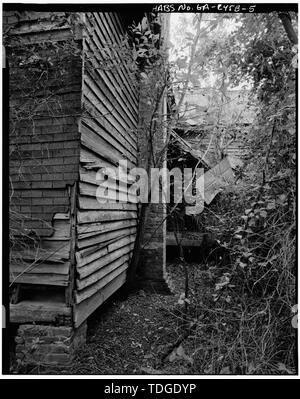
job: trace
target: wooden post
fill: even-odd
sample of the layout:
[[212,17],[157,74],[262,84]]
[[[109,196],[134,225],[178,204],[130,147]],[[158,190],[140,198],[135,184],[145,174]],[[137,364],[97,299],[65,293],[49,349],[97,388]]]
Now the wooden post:
[[76,205],[77,187],[76,183],[70,187],[69,193],[70,197],[70,262],[69,283],[65,293],[66,297],[66,304],[70,306],[73,304],[73,295],[75,276],[76,259],[75,255],[76,247]]

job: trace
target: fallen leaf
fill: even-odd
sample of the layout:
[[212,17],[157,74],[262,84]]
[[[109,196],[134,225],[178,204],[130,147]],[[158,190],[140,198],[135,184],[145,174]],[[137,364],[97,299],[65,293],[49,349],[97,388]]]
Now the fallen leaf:
[[169,361],[172,362],[176,360],[176,353],[174,350],[169,356]]
[[184,357],[185,356],[185,352],[183,347],[181,344],[176,350],[176,354],[181,357]]

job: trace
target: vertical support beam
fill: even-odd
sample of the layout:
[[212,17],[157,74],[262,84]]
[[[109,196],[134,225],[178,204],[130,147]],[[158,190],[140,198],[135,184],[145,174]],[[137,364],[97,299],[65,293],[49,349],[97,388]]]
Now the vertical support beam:
[[76,259],[75,255],[76,247],[76,205],[77,187],[76,183],[69,187],[70,205],[70,262],[69,283],[66,289],[66,303],[69,307],[73,305],[73,293],[75,282],[75,277]]

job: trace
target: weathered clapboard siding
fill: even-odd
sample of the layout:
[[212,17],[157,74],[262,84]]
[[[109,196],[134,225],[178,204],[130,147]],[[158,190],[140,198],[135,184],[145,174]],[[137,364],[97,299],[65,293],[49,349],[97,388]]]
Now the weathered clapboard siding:
[[85,41],[86,61],[89,62],[86,67],[90,72],[93,68],[89,68],[90,63],[94,68],[94,74],[96,72],[103,86],[103,90],[107,89],[108,97],[113,104],[115,103],[119,104],[126,116],[123,123],[131,121],[133,123],[137,121],[137,116],[134,108],[137,107],[137,100],[132,88],[128,83],[127,80],[122,81],[120,75],[121,74],[119,65],[112,68],[111,65],[105,66],[105,63],[113,57],[118,58],[118,54],[110,49],[109,46],[112,41],[111,37],[106,37],[102,34],[100,21],[100,28],[96,19],[95,22],[95,30],[87,14],[86,19],[86,25],[89,30],[93,32],[88,41]]
[[77,214],[77,219],[79,224],[84,223],[89,223],[100,222],[116,220],[123,220],[128,219],[137,218],[137,212],[134,208],[134,210],[129,210],[123,209],[113,212],[108,212],[104,210],[102,211],[87,211],[81,212],[80,210]]
[[105,286],[98,290],[92,296],[81,302],[80,306],[77,305],[75,308],[74,318],[74,322],[75,328],[79,326],[86,320],[87,316],[93,312],[108,298],[124,284],[126,280],[126,269],[120,275]]
[[[127,240],[124,244],[125,239],[121,239],[118,237],[109,240],[103,243],[92,246],[76,252],[77,266],[78,270],[79,269],[84,266],[92,267],[91,265],[93,261],[97,260],[107,255],[111,255],[109,252],[113,250],[115,251],[119,250],[124,246],[126,246]],[[135,238],[134,237],[130,237],[130,241]],[[117,256],[117,252],[113,254]],[[126,251],[129,248],[125,248]],[[129,237],[126,237],[126,241],[127,239]],[[124,249],[121,250],[124,251]],[[123,253],[120,254],[123,255]]]
[[11,256],[10,273],[10,283],[27,284],[50,285],[66,287],[69,282],[70,263],[69,259],[70,255],[70,219],[57,219],[61,216],[57,215],[54,220],[53,225],[54,234],[50,237],[44,237],[35,248],[19,250],[12,250]]
[[[97,191],[97,185],[83,182],[80,182],[79,187],[79,191],[81,195],[90,196],[94,198],[96,197]],[[120,201],[128,202],[133,203],[137,203],[137,197],[128,192],[123,189],[125,188],[119,186],[118,189],[118,196]],[[111,184],[111,182],[110,181],[107,185],[107,186],[111,185],[112,187],[116,186]],[[98,193],[98,199],[103,198]],[[108,194],[104,199],[109,198]],[[114,199],[114,195],[112,195],[112,199]]]
[[79,204],[79,209],[84,210],[104,210],[108,211],[123,210],[129,210],[133,211],[137,209],[135,204],[120,202],[107,202],[101,203],[95,198],[91,198],[86,196],[80,195],[79,196],[78,200]]
[[[121,57],[117,50],[113,48],[112,53],[120,62],[120,67],[116,71],[116,78],[120,77],[122,82],[123,91],[128,93],[130,98],[135,106],[138,106],[138,95],[130,84],[134,84],[134,80],[132,79],[127,67],[122,61]],[[106,43],[113,43],[120,44],[120,37],[118,38],[112,36],[112,32],[116,29],[114,22],[107,23],[106,19],[109,14],[107,13],[94,13],[96,24],[97,26],[95,30]],[[124,28],[119,27],[119,35],[123,35],[125,32]],[[115,14],[115,19],[118,19],[117,14]]]
[[78,276],[79,274],[78,283],[78,288],[81,289],[88,286],[93,283],[98,281],[102,272],[103,267],[109,265],[114,260],[119,258],[123,255],[130,252],[132,246],[130,245],[133,238],[128,238],[126,244],[129,244],[124,246],[124,247],[118,250],[108,254],[96,262],[93,262],[78,269]]
[[[103,181],[103,177],[105,174],[109,174],[109,170],[105,169],[101,171],[98,170],[97,172],[94,170],[86,167],[84,168],[81,167],[79,170],[80,176],[80,180],[83,182],[92,184],[98,186],[97,183],[98,181],[99,183]],[[106,183],[107,187],[111,187],[118,182],[119,186],[119,191],[127,193],[128,189],[127,184],[128,183],[126,179],[121,177],[121,180],[118,176],[114,176],[112,173],[110,176],[110,180]]]
[[[95,284],[91,284],[91,282],[87,282],[87,284],[92,286],[88,290],[84,291],[84,284],[82,290],[76,294],[76,302],[79,303],[89,298],[90,297],[121,274],[125,270],[126,270],[128,266],[127,261],[129,259],[129,255],[125,257],[122,257],[111,263],[108,267],[104,267],[99,270],[97,277],[95,273],[94,278]],[[86,282],[86,280],[80,280],[78,284],[82,284]]]
[[[105,170],[105,174],[110,176],[110,180],[116,180],[114,173],[110,173],[111,163],[101,157],[100,155],[98,156],[93,153],[88,149],[82,146],[80,153],[80,162],[82,166],[79,168],[80,174],[86,176],[90,174],[90,171],[100,172],[104,173],[104,170],[100,168],[109,168]],[[122,175],[117,178],[119,182],[131,183],[135,182],[136,178],[130,174],[130,172],[126,168],[122,166],[121,170],[125,175],[127,171],[127,175],[126,178]],[[83,176],[80,180],[85,181]],[[94,177],[93,180],[94,182]]]
[[[82,62],[80,54],[72,53],[64,63],[64,73],[58,76],[57,71],[61,70],[62,62],[57,52],[59,47],[68,41],[76,45],[74,39],[80,39],[80,32],[77,28],[75,35],[65,12],[25,12],[3,14],[4,27],[9,37],[6,48],[10,79],[9,84],[10,100],[10,168],[11,190],[10,201],[10,223],[14,236],[10,259],[10,283],[29,286],[48,286],[48,302],[54,301],[51,293],[52,287],[59,287],[63,290],[69,285],[71,264],[70,259],[71,240],[70,235],[70,187],[74,187],[78,179],[79,147],[78,119],[81,114],[81,78]],[[27,318],[29,310],[33,312],[32,320],[40,321],[41,313],[34,311],[34,305],[27,309],[23,301],[11,309],[12,321],[16,311],[22,313],[22,307]],[[55,317],[55,306],[53,303],[52,310]]]
[[110,202],[99,202],[96,196],[97,190],[106,172],[98,173],[101,168],[116,168],[121,160],[126,160],[129,169],[137,165],[137,146],[138,96],[128,69],[116,49],[124,32],[116,14],[86,13],[85,20],[86,31],[83,35],[84,65],[82,94],[83,114],[80,126],[80,158],[77,211],[76,287],[74,313],[75,326],[79,325],[108,297],[123,284],[134,245],[137,222],[137,199],[133,194],[127,195],[130,184],[128,180],[113,174],[106,186],[116,190],[119,202],[115,202],[115,195],[111,193]]
[[[101,244],[99,243],[105,242],[114,238],[120,238],[135,232],[135,228],[134,227],[129,227],[131,228],[124,228],[113,231],[110,230],[105,232],[101,232],[101,233],[92,237],[78,237],[78,247],[81,248],[89,247],[96,244]],[[132,226],[131,221],[123,224],[126,226],[127,224],[127,226],[131,225]],[[132,222],[135,223],[135,221]]]
[[102,90],[105,94],[110,103],[114,105],[118,113],[123,115],[124,120],[128,123],[135,123],[135,115],[133,111],[131,101],[128,105],[127,103],[131,99],[127,99],[125,95],[122,91],[119,85],[112,77],[112,73],[110,70],[104,71],[100,69],[101,65],[101,60],[99,55],[95,55],[94,59],[91,60],[90,54],[94,51],[97,51],[97,45],[101,45],[100,41],[96,41],[95,45],[91,44],[86,44],[87,52],[87,61],[92,65],[88,69],[88,73],[94,76],[96,75],[99,80],[102,86]]
[[91,115],[86,112],[88,115],[82,121],[87,127],[94,130],[98,132],[100,131],[103,138],[115,147],[119,147],[122,152],[124,151],[124,155],[126,155],[130,159],[132,159],[134,163],[136,159],[136,152],[137,148],[134,142],[131,138],[124,138],[127,136],[123,133],[122,137],[118,137],[118,133],[112,137],[111,134],[114,130],[112,126],[107,126],[106,131],[101,127],[101,123],[96,123],[98,122],[95,116]]
[[[129,170],[137,165],[137,132],[139,97],[135,79],[125,62],[119,46],[123,46],[124,27],[115,13],[88,13],[82,14],[50,13],[22,12],[17,16],[10,14],[6,17],[13,25],[11,32],[20,51],[36,43],[41,61],[52,59],[53,43],[63,44],[71,40],[71,48],[80,49],[65,60],[67,66],[62,83],[55,78],[60,64],[47,65],[48,82],[38,93],[42,98],[44,89],[55,90],[54,102],[41,104],[38,117],[34,118],[34,124],[22,123],[13,130],[10,143],[18,152],[10,160],[11,175],[14,185],[11,197],[13,209],[26,217],[26,228],[35,229],[38,235],[38,241],[34,248],[23,249],[21,258],[15,257],[10,267],[10,281],[26,285],[39,285],[44,296],[41,302],[35,304],[34,294],[27,304],[24,300],[12,307],[12,320],[22,322],[56,321],[56,315],[69,316],[77,328],[100,304],[124,284],[135,240],[137,224],[137,197],[132,194],[128,195],[129,186],[135,181],[135,176],[130,176]],[[12,68],[11,91],[11,106],[17,108],[23,102],[22,91],[30,90],[34,84],[25,81],[18,86],[18,66]],[[107,173],[109,177],[109,188],[117,187],[118,202],[101,203],[96,199],[97,188]],[[110,170],[99,172],[101,168],[118,168],[120,160],[127,160],[127,166],[122,166],[123,177],[116,175]],[[61,106],[57,115],[47,111],[49,104],[55,106],[56,100]],[[44,302],[49,304],[49,315],[43,317],[40,306]],[[51,292],[58,290],[61,296],[58,303]],[[49,43],[49,53],[43,42]],[[27,315],[22,317],[22,308]],[[128,179],[123,176],[128,173]]]
[[[98,143],[91,143],[91,134],[82,136],[81,160],[93,162],[95,169],[88,168],[84,172],[85,161],[80,170],[80,187],[79,210],[90,209],[90,213],[85,211],[86,218],[82,220],[83,213],[78,213],[78,222],[114,220],[130,219],[118,224],[112,225],[108,231],[104,226],[103,232],[87,239],[82,233],[78,235],[78,249],[86,247],[89,252],[81,251],[77,253],[77,274],[78,272],[75,313],[75,325],[79,325],[101,302],[123,284],[126,270],[133,246],[135,228],[123,229],[128,225],[133,225],[131,217],[135,225],[136,212],[121,212],[125,210],[136,211],[136,207],[125,204],[99,204],[94,197],[97,184],[96,175],[97,166],[111,167],[118,164],[119,159],[127,159],[129,168],[136,164],[136,142],[133,133],[136,128],[136,109],[134,119],[131,107],[132,99],[127,91],[125,95],[130,101],[130,105],[124,100],[124,92],[120,91],[121,85],[119,71],[103,71],[96,69],[97,74],[90,74],[86,67],[84,98],[84,102],[89,118],[94,115],[94,121],[83,119],[84,129],[94,130],[99,138],[94,136]],[[94,43],[90,40],[85,42],[87,51],[91,51]],[[127,187],[120,182],[119,192],[126,193]],[[103,46],[105,42],[99,42],[96,34],[94,38],[97,45]],[[90,226],[86,223],[81,226],[81,230]],[[96,55],[100,51],[96,47]],[[92,56],[89,52],[89,61]],[[94,198],[86,198],[93,195]],[[96,295],[101,291],[102,295]],[[90,79],[94,77],[94,82]],[[90,108],[94,105],[94,110]],[[95,19],[99,21],[96,15]],[[98,213],[95,209],[99,209]]]
[[99,134],[92,128],[85,123],[83,120],[80,128],[82,143],[87,147],[92,150],[96,153],[110,161],[116,164],[123,158],[128,160],[128,166],[134,167],[136,161],[134,157],[130,153],[123,151],[120,146],[114,147],[113,141],[111,138],[110,142],[106,141],[100,133]]

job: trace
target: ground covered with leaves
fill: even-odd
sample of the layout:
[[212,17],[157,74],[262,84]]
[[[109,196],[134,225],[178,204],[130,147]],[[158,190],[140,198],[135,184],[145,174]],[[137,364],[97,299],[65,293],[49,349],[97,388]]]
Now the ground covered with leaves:
[[[168,270],[171,275],[175,289],[173,295],[163,295],[140,290],[132,294],[126,299],[115,298],[93,316],[89,323],[87,344],[79,349],[71,369],[62,372],[70,374],[100,374],[105,375],[120,374],[166,374],[170,375],[191,374],[294,374],[295,370],[287,367],[280,359],[275,357],[267,361],[269,330],[264,328],[264,318],[268,316],[267,312],[254,312],[248,314],[243,302],[234,301],[230,293],[235,287],[229,287],[224,276],[213,265],[207,268],[195,263],[189,265],[189,295],[187,312],[183,293],[185,288],[184,267],[180,262],[168,264]],[[251,331],[254,327],[254,321],[261,331]]]
[[[172,350],[174,345],[182,339],[186,331],[184,316],[184,306],[179,296],[184,292],[183,267],[179,262],[168,265],[176,292],[172,295],[164,295],[140,290],[131,294],[125,301],[117,297],[94,315],[89,324],[87,344],[79,350],[72,368],[65,371],[69,373],[86,374],[191,374],[198,372],[194,367],[195,350],[195,344],[198,338],[192,335],[187,338]],[[197,290],[200,296],[205,294],[207,290],[205,286],[205,279],[201,279],[201,284],[192,284],[192,289]],[[203,273],[197,264],[189,264],[191,275]]]

